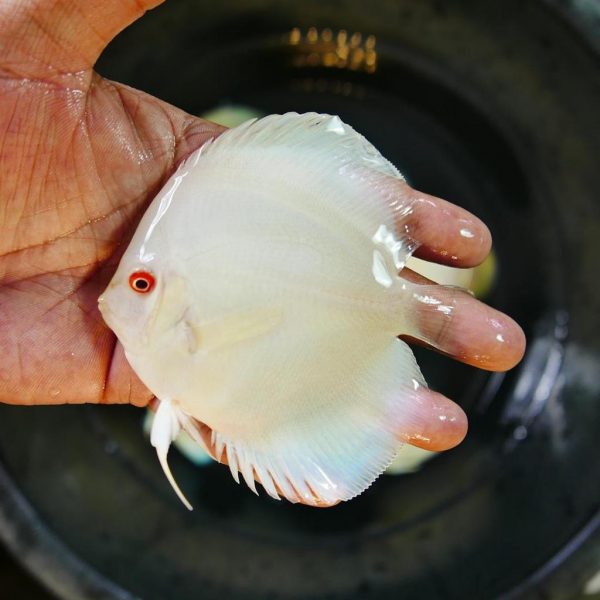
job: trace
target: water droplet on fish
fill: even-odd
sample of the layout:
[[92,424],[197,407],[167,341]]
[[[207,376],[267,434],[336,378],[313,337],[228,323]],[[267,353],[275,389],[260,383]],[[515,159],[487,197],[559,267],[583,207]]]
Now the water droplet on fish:
[[50,396],[54,398],[60,395],[61,391],[60,389],[55,388],[50,390]]

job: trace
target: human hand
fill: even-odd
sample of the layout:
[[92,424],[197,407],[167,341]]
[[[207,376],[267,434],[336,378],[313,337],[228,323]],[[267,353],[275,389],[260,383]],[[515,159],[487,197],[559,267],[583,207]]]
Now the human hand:
[[[147,404],[152,396],[131,371],[112,332],[105,327],[96,307],[97,296],[104,289],[133,230],[148,203],[182,159],[221,129],[140,92],[101,78],[91,70],[96,58],[113,36],[159,1],[119,2],[112,0],[103,3],[35,0],[30,2],[12,2],[0,9],[0,194],[4,200],[0,226],[6,234],[0,241],[0,337],[4,357],[0,369],[0,401],[21,404],[93,402]],[[434,313],[423,304],[423,324],[418,333],[421,341],[457,359],[485,369],[504,370],[516,365],[524,350],[524,336],[515,322],[462,292],[439,288],[452,314]],[[414,211],[408,224],[410,235],[421,242],[417,257],[466,268],[482,261],[491,246],[489,231],[480,221],[462,209],[398,183],[400,194],[414,201]],[[461,411],[438,393],[424,389],[419,437],[406,441],[437,450],[455,445],[464,435],[467,425]],[[439,420],[440,411],[452,418]],[[415,279],[416,275],[406,272],[405,277]]]
[[152,396],[130,369],[113,333],[105,326],[97,308],[97,298],[106,285],[132,232],[148,203],[180,161],[205,140],[219,133],[222,128],[194,117],[149,95],[99,77],[91,68],[104,47],[121,30],[158,2],[154,0],[124,1],[15,0],[0,4],[0,232],[0,352],[0,401],[19,404],[78,403],[123,403],[146,404]]

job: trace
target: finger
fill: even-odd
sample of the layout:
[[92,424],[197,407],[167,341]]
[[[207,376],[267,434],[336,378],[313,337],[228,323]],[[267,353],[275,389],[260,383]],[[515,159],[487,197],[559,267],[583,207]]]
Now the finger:
[[131,404],[140,407],[146,406],[150,404],[154,401],[154,396],[137,376],[130,366],[126,358],[123,346],[117,341],[109,363],[103,393],[100,402],[112,404]]
[[399,402],[398,407],[402,412],[398,415],[396,424],[398,440],[429,451],[443,451],[458,445],[466,435],[468,427],[467,417],[461,407],[441,394],[425,387],[419,387],[409,401]]
[[490,252],[492,240],[489,230],[483,222],[466,210],[439,198],[415,190],[405,183],[400,182],[400,192],[406,204],[410,203],[411,211],[409,215],[402,218],[401,226],[404,232],[420,244],[414,255],[419,258],[458,267],[471,267],[480,264]]
[[84,71],[91,68],[107,44],[122,30],[149,10],[160,4],[164,0],[82,0],[75,2],[71,0],[28,0],[30,1],[4,3],[0,10],[0,68],[32,78],[54,79],[68,73]]
[[402,271],[403,278],[420,284],[409,288],[414,304],[412,308],[415,318],[406,321],[414,324],[407,335],[422,342],[442,353],[467,364],[491,371],[505,371],[515,366],[522,358],[525,348],[525,336],[519,325],[508,316],[488,306],[461,289],[441,286],[432,283],[408,269]]

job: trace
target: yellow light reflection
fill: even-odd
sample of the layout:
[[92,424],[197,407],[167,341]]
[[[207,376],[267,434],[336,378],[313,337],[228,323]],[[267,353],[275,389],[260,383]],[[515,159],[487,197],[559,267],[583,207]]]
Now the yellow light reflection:
[[329,28],[319,29],[313,26],[307,29],[304,35],[300,28],[296,27],[291,30],[287,37],[289,45],[295,47],[293,64],[298,67],[315,67],[320,66],[328,68],[350,69],[354,71],[375,72],[377,68],[376,35],[370,34],[365,36],[360,32],[349,33],[343,29],[336,32]]

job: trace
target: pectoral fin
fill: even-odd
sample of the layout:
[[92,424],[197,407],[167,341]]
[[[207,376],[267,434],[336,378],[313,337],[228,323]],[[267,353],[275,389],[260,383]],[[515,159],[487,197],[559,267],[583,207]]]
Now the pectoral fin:
[[186,281],[181,277],[171,277],[168,282],[161,289],[159,300],[153,310],[147,327],[155,334],[160,334],[177,325],[189,304],[189,295]]
[[188,346],[191,350],[198,351],[211,352],[225,348],[268,333],[276,327],[282,318],[281,312],[271,308],[256,308],[232,314],[208,322],[198,323],[188,314],[185,319],[186,335],[188,342]]

